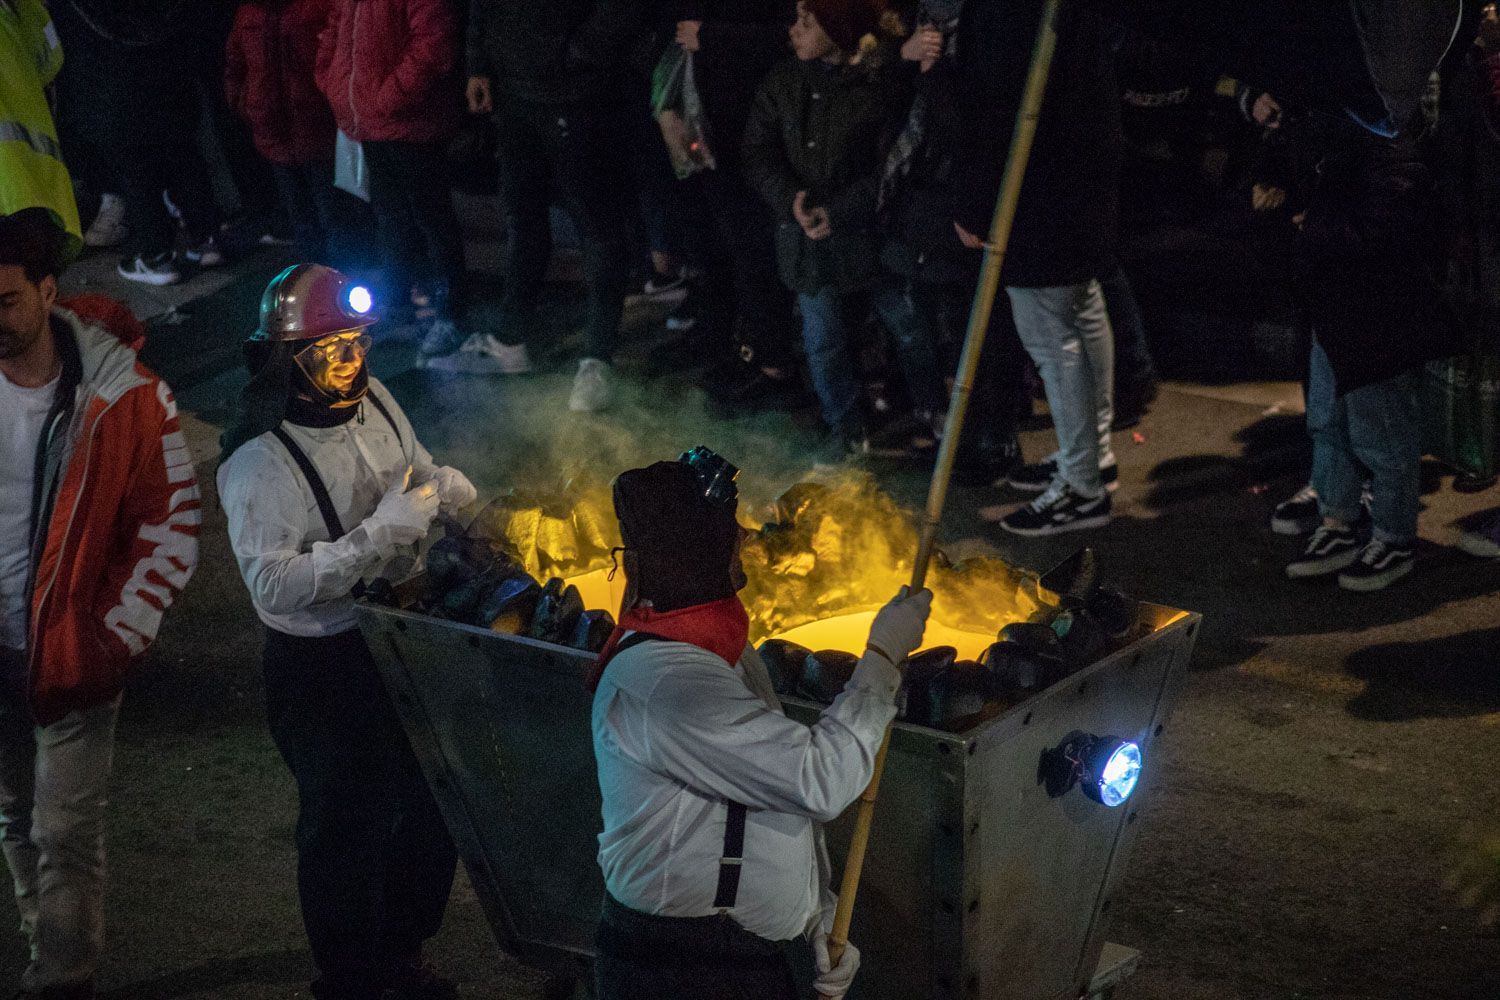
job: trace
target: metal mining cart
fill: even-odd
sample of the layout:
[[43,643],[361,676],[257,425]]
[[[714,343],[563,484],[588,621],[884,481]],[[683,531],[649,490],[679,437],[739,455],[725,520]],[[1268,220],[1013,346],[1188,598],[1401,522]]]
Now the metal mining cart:
[[[1106,941],[1107,922],[1157,773],[1158,746],[1187,672],[1199,616],[1143,603],[1139,612],[1149,634],[971,730],[957,734],[900,723],[895,726],[851,938],[862,950],[862,971],[850,1000],[1061,1000],[1105,995],[1134,968],[1138,953]],[[568,979],[586,977],[603,889],[596,853],[601,818],[590,732],[590,700],[582,681],[592,654],[367,603],[360,608],[361,624],[501,947],[521,960]],[[1054,798],[1039,775],[1044,755],[1078,731],[1138,741],[1145,759],[1140,784],[1122,807],[1106,808],[1075,789]],[[840,867],[850,825],[848,816],[827,830],[836,869]],[[788,713],[811,722],[821,706],[787,698]]]

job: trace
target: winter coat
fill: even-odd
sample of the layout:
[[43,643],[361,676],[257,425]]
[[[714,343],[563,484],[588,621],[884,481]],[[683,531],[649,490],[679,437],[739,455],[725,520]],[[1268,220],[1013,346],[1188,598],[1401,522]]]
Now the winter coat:
[[796,17],[796,3],[785,0],[688,0],[667,6],[675,9],[671,23],[663,28],[667,38],[673,37],[677,20],[698,20],[700,48],[695,57],[695,75],[721,169],[737,171],[741,143],[758,86],[788,51],[788,29]]
[[140,328],[107,331],[60,307],[52,312],[52,325],[64,363],[54,406],[47,419],[39,451],[40,488],[34,518],[29,654],[29,693],[35,719],[43,726],[119,695],[131,666],[156,636],[163,614],[196,568],[201,510],[193,466],[170,389],[137,360]]
[[[1077,284],[1099,277],[1110,261],[1116,236],[1119,174],[1122,148],[1119,100],[1099,14],[1083,5],[1066,5],[1058,25],[1058,43],[1004,265],[1002,281],[1011,287],[1044,287]],[[982,237],[988,233],[1030,65],[1042,4],[1037,0],[967,2],[958,29],[958,104],[965,131],[958,164],[964,201],[957,219],[967,230]]]
[[446,139],[457,127],[462,91],[457,74],[459,26],[450,0],[333,0],[331,19],[320,37],[316,74],[318,85],[330,103],[339,129],[356,141],[397,141],[425,143]]
[[328,23],[332,0],[261,0],[240,5],[226,46],[225,91],[229,105],[248,122],[257,150],[267,161],[278,164],[303,164],[332,159],[336,127],[330,105],[318,87],[316,76],[319,36]]
[[1435,281],[1437,202],[1435,182],[1412,137],[1384,141],[1346,124],[1322,141],[1316,185],[1310,196],[1296,251],[1297,285],[1302,308],[1334,371],[1336,390],[1341,394],[1391,378],[1432,360],[1450,355],[1456,350],[1456,319]]
[[[782,281],[796,293],[813,293],[830,286],[842,291],[858,289],[873,277],[878,266],[879,238],[876,215],[877,187],[886,146],[906,107],[897,73],[863,66],[849,67],[792,58],[781,62],[761,84],[746,130],[743,150],[745,178],[770,207],[776,227],[777,262]],[[791,210],[797,192],[807,191],[805,206],[828,209],[832,235],[821,241],[808,240]]]
[[615,88],[642,35],[642,18],[638,0],[470,0],[466,61],[469,75],[488,77],[494,82],[497,99],[507,96],[544,104],[559,104],[606,96]]

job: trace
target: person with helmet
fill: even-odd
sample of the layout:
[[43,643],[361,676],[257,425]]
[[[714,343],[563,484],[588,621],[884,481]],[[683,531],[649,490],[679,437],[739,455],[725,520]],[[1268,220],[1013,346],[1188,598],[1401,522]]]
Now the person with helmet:
[[257,614],[266,625],[264,669],[270,733],[299,786],[298,884],[304,922],[319,975],[311,990],[319,1000],[434,1000],[457,996],[455,986],[422,962],[422,945],[440,928],[457,862],[453,844],[356,625],[354,603],[366,581],[382,576],[396,580],[415,567],[416,548],[439,513],[471,505],[478,493],[461,471],[435,465],[399,405],[366,366],[374,315],[368,291],[331,268],[306,263],[288,268],[271,281],[262,299],[259,327],[244,346],[250,377],[236,418],[225,432],[217,479],[232,547]]
[[894,717],[901,662],[920,645],[930,609],[931,591],[901,592],[875,617],[864,653],[843,691],[811,727],[785,717],[765,665],[747,642],[750,618],[736,593],[747,583],[739,555],[745,532],[737,522],[736,468],[702,447],[679,459],[625,472],[614,483],[614,503],[624,545],[626,592],[618,627],[602,652],[592,677],[592,729],[604,818],[598,857],[607,890],[597,934],[596,995],[602,1000],[648,1000],[687,996],[700,1000],[796,1000],[793,968],[816,965],[816,991],[825,998],[847,993],[860,961],[852,944],[835,966],[829,959],[827,939],[836,902],[821,825],[838,817],[867,787],[885,730]]

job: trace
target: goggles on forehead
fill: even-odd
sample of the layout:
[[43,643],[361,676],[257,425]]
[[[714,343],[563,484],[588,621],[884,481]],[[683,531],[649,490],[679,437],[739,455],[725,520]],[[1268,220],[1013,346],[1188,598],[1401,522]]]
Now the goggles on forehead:
[[705,498],[716,503],[729,503],[737,500],[738,494],[736,483],[740,470],[707,447],[700,445],[682,454],[678,461],[688,465],[695,473]]

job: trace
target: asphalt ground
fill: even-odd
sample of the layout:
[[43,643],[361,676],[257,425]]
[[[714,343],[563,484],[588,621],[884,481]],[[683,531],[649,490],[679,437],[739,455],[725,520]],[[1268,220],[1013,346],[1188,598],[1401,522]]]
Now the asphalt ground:
[[[1500,563],[1475,562],[1450,548],[1461,520],[1500,503],[1495,495],[1459,495],[1439,468],[1428,467],[1419,569],[1389,592],[1365,596],[1285,581],[1280,571],[1296,544],[1264,530],[1272,503],[1300,486],[1309,461],[1293,386],[1168,384],[1143,425],[1118,437],[1122,481],[1114,523],[1098,532],[1035,542],[1008,537],[980,515],[983,509],[1026,499],[1004,490],[953,490],[942,541],[953,549],[994,551],[1023,566],[1048,567],[1085,541],[1100,553],[1107,577],[1132,596],[1204,613],[1193,672],[1153,767],[1160,768],[1109,936],[1145,953],[1139,972],[1117,993],[1120,1000],[1348,1000],[1500,998],[1500,937],[1463,908],[1448,881],[1469,835],[1500,824],[1494,764],[1500,753]],[[213,485],[218,431],[241,378],[235,367],[261,285],[282,262],[266,255],[243,263],[153,322],[147,357],[176,387],[206,495],[201,567],[124,699],[109,825],[108,944],[99,985],[109,1000],[235,1000],[305,996],[310,965],[294,895],[293,786],[265,731],[258,661],[260,634],[231,558]],[[413,371],[411,336],[381,334],[374,363],[440,461],[466,469],[484,494],[577,464],[604,474],[705,441],[738,458],[751,501],[770,498],[805,472],[810,425],[780,414],[733,422],[715,419],[685,379],[634,376],[659,312],[640,306],[629,311],[623,404],[604,416],[568,415],[565,350],[534,376],[496,380]],[[541,998],[546,983],[499,951],[463,874],[431,957],[463,982],[464,995],[481,1000]],[[925,495],[925,470],[886,462],[873,469],[902,502],[916,507]],[[582,306],[574,289],[558,285],[548,298],[548,327],[564,339],[578,326]],[[14,985],[26,956],[19,935],[0,935],[0,990]],[[1025,434],[1028,457],[1050,449],[1048,430]],[[14,925],[14,910],[0,903],[0,925]]]

